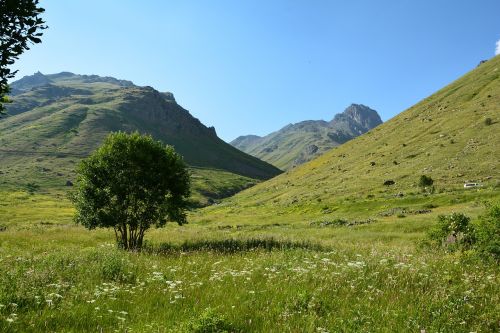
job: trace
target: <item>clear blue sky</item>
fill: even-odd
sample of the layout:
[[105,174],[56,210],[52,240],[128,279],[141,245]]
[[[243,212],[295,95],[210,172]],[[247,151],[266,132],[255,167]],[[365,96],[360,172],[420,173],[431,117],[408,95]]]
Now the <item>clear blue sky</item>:
[[41,4],[46,10],[44,16],[49,26],[43,37],[43,42],[25,53],[13,67],[20,69],[18,77],[40,71],[47,74],[66,71],[82,74],[106,75],[130,80],[139,85],[150,85],[161,91],[172,91],[178,102],[208,126],[215,126],[219,136],[227,141],[244,134],[267,134],[289,123],[310,119],[330,119],[351,103],[363,103],[375,109],[387,120],[472,69],[483,59],[490,59],[495,54],[495,44],[500,38],[500,0],[399,0],[332,1],[229,0],[167,1],[140,0],[101,1],[87,0],[42,0]]

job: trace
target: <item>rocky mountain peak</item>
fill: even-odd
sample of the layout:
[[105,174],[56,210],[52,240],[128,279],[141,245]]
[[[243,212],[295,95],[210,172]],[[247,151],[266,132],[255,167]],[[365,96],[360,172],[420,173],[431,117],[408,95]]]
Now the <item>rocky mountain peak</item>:
[[382,120],[377,112],[369,107],[362,104],[354,104],[354,103],[349,106],[341,113],[336,115],[331,122],[331,124],[342,122],[346,122],[353,123],[363,131],[365,132],[381,124]]
[[52,83],[50,79],[39,71],[31,75],[25,76],[19,80],[11,83],[10,86],[14,94],[17,93],[27,91],[32,89],[36,87],[46,85]]

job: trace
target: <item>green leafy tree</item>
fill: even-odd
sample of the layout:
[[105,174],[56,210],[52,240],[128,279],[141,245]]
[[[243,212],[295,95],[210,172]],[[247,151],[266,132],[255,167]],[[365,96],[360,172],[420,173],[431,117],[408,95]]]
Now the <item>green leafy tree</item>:
[[119,132],[108,135],[102,146],[89,157],[81,162],[77,171],[78,177],[75,193],[72,198],[76,208],[75,222],[81,224],[89,229],[99,228],[114,228],[117,243],[121,248],[129,250],[138,250],[142,247],[144,234],[151,226],[162,227],[169,220],[181,224],[186,223],[185,211],[189,194],[189,174],[183,159],[171,146],[167,146],[149,136],[144,136],[137,133],[129,134]]
[[39,0],[0,0],[0,103],[0,115],[5,113],[4,103],[10,102],[6,95],[9,93],[8,79],[13,78],[18,71],[12,71],[7,67],[13,64],[24,51],[29,49],[29,43],[36,44],[41,42],[42,31],[48,27],[40,16],[45,10],[38,6]]

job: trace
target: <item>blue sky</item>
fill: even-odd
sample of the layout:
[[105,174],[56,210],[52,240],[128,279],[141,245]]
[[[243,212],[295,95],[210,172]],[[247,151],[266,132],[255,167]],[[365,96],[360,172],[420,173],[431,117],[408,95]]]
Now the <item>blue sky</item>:
[[384,120],[389,119],[475,67],[483,59],[490,59],[495,53],[495,46],[500,37],[500,0],[418,0],[282,1],[278,0],[178,1],[128,0],[114,1],[74,0],[70,1],[42,0],[41,4],[46,10],[44,16],[49,26],[40,44],[27,51],[12,68],[20,70],[17,78],[39,71],[48,74],[64,71],[86,74],[105,75],[130,80],[139,85],[150,85],[161,91],[172,91],[178,102],[208,126],[214,125],[220,137],[228,141],[245,134],[265,135],[290,123],[308,119],[329,119],[352,103],[364,104],[378,110]]

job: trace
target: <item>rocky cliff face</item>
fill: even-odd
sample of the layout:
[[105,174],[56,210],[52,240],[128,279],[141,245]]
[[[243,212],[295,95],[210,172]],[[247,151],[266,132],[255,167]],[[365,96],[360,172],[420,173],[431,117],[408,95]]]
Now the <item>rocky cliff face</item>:
[[349,128],[355,133],[362,134],[379,125],[383,122],[382,121],[378,113],[374,110],[364,105],[360,104],[352,104],[345,109],[343,113],[337,114],[334,118],[330,123],[333,127],[337,126],[341,123],[346,123]]

